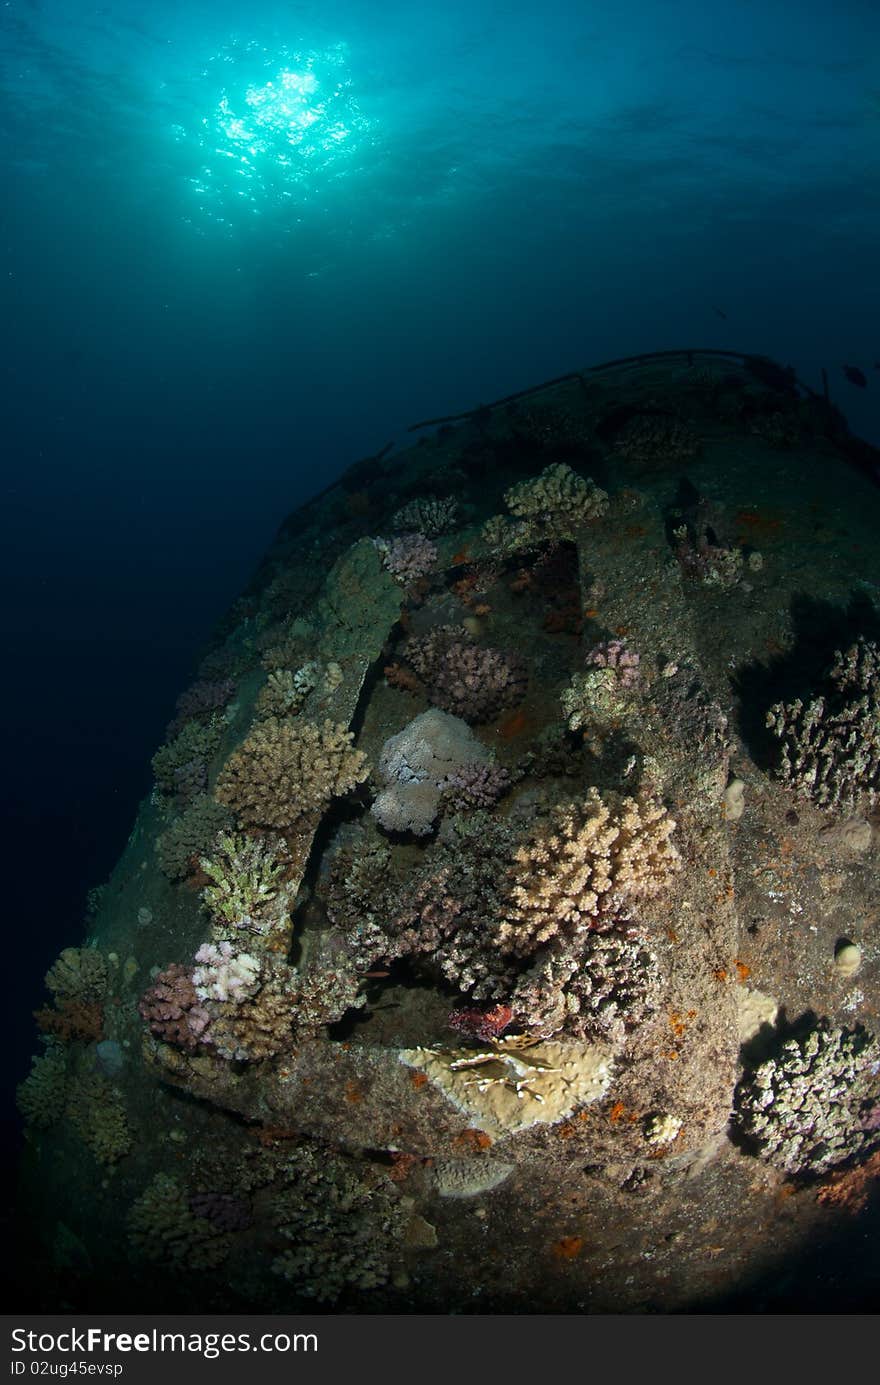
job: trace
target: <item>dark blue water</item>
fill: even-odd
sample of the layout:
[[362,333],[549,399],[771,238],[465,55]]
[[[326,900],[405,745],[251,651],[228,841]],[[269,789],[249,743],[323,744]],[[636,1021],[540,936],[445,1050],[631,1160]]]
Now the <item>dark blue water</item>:
[[[283,515],[358,458],[404,436],[409,421],[474,405],[575,367],[621,355],[676,346],[723,346],[773,355],[817,388],[822,366],[854,430],[880,443],[880,316],[877,151],[880,134],[880,12],[873,0],[726,0],[635,0],[627,6],[449,0],[440,5],[350,0],[295,5],[61,0],[5,0],[0,9],[0,281],[3,297],[3,621],[6,754],[3,777],[4,909],[15,1031],[4,1076],[11,1086],[25,1072],[43,972],[61,946],[81,940],[85,891],[107,877],[149,784],[149,762],[204,637],[243,584]],[[864,370],[867,389],[845,380],[844,363]]]

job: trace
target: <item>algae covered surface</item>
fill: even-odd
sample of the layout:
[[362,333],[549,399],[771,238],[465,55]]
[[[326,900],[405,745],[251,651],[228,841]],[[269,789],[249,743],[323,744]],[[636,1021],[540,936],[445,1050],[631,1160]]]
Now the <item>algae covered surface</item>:
[[20,1205],[22,1260],[40,1306],[378,1312],[667,1312],[819,1301],[804,1255],[860,1235],[880,1165],[880,889],[877,868],[880,780],[879,494],[838,414],[769,363],[687,355],[578,376],[421,434],[412,448],[359,461],[333,486],[287,519],[249,588],[227,615],[154,760],[155,781],[112,878],[94,894],[87,924],[49,973],[39,1048],[19,1095],[29,1134]]

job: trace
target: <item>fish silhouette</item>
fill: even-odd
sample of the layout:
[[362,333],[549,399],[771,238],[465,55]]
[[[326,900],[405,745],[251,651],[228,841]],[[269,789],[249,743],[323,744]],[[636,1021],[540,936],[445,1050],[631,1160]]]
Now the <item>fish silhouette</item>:
[[859,368],[853,366],[845,365],[842,368],[845,376],[851,383],[865,389],[867,385],[867,379],[865,375]]

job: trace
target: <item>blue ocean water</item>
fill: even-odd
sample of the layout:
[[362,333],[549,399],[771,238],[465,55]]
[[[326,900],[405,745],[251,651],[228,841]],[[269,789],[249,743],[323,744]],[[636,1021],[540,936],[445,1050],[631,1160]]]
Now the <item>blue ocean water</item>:
[[[11,735],[4,808],[7,926],[17,942],[22,1019],[8,1080],[24,1072],[42,973],[61,946],[81,937],[84,891],[107,876],[149,783],[149,762],[203,637],[241,587],[282,516],[359,457],[404,438],[407,423],[484,401],[593,361],[667,347],[725,346],[774,356],[818,389],[822,366],[854,430],[880,443],[880,291],[877,272],[880,112],[880,12],[872,1],[634,0],[624,9],[579,1],[307,4],[4,0],[0,9],[0,275],[4,316],[3,417],[5,724]],[[865,371],[866,389],[843,377],[845,363]]]

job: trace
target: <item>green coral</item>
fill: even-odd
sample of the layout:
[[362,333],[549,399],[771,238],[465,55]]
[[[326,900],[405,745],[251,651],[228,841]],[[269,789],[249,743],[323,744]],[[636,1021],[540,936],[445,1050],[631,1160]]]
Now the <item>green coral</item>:
[[212,883],[203,890],[203,899],[216,920],[232,924],[240,924],[242,920],[256,920],[262,916],[276,898],[283,867],[280,858],[282,843],[266,838],[256,838],[243,833],[229,831],[218,834],[210,853],[200,859],[201,867]]

